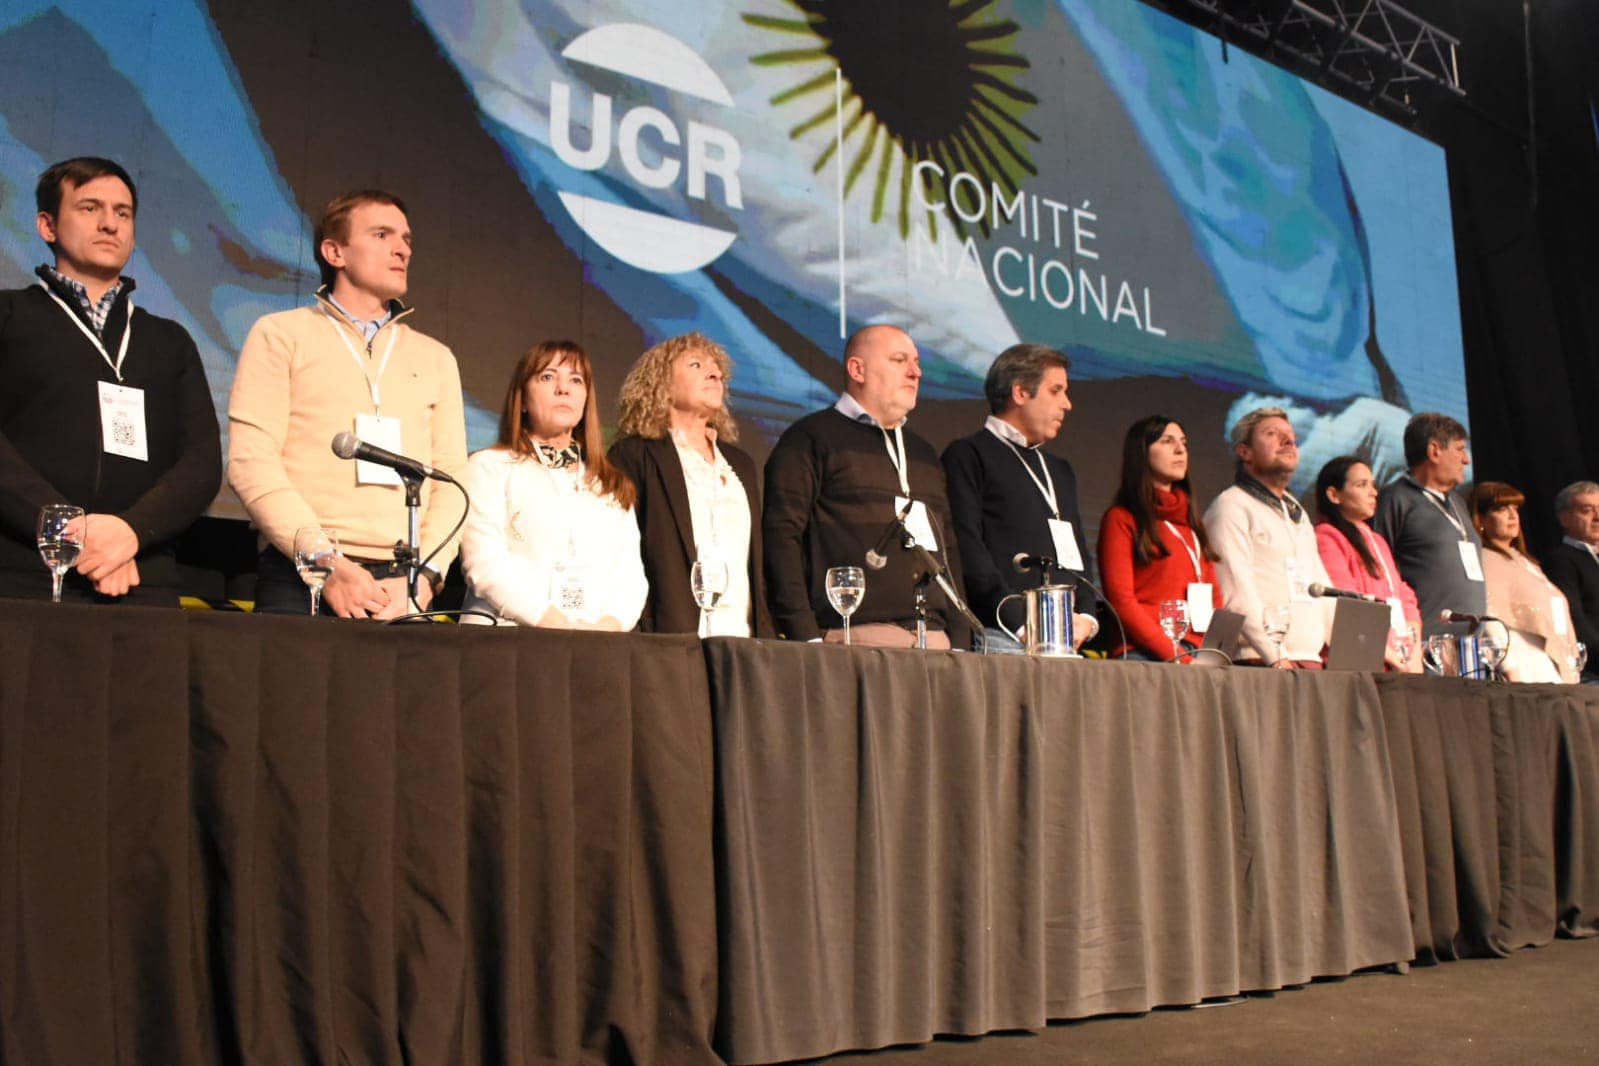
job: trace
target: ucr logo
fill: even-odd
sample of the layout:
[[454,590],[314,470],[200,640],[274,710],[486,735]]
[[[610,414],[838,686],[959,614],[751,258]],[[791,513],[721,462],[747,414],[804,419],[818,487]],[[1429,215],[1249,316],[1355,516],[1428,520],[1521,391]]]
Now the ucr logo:
[[[641,105],[627,110],[613,126],[613,99],[605,93],[592,93],[589,147],[580,151],[572,144],[570,87],[566,82],[552,81],[550,97],[551,148],[564,163],[584,171],[597,171],[610,160],[613,143],[626,173],[644,189],[667,189],[683,180],[690,199],[706,200],[708,177],[720,181],[723,202],[731,209],[743,209],[739,177],[741,147],[728,131],[690,120],[684,133],[673,119],[657,108]],[[559,198],[577,225],[608,253],[641,270],[665,274],[698,270],[729,249],[737,233],[559,190]],[[648,26],[621,22],[582,33],[562,51],[565,58],[725,106],[734,104],[726,85],[703,59],[677,38]],[[647,130],[657,143],[649,161],[640,148]]]

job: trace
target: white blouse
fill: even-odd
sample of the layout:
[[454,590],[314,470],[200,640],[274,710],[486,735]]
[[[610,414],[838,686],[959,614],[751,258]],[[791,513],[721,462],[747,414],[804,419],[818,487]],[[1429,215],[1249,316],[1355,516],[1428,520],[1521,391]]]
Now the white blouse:
[[751,534],[750,506],[744,485],[720,450],[715,447],[714,431],[711,430],[714,462],[686,443],[679,432],[672,435],[683,470],[690,507],[693,537],[701,560],[715,559],[726,563],[728,584],[724,595],[715,608],[702,614],[699,636],[751,636],[750,593],[748,569]]
[[[624,631],[636,626],[649,591],[640,550],[640,534],[632,509],[619,507],[612,498],[596,496],[584,482],[582,465],[548,469],[536,458],[493,447],[471,455],[464,480],[471,497],[471,507],[463,533],[461,559],[469,590],[464,607],[486,611],[515,624],[536,625],[552,605],[573,620],[591,624],[606,616],[616,619]],[[467,615],[464,622],[482,622]]]

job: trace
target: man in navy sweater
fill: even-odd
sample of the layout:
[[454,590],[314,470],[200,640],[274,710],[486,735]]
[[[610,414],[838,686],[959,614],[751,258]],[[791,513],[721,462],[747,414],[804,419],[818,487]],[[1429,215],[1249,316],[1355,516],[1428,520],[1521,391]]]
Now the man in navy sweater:
[[39,266],[36,286],[0,293],[0,379],[8,384],[0,398],[0,596],[45,598],[52,584],[36,549],[36,520],[41,507],[52,502],[76,505],[86,511],[84,546],[62,596],[81,601],[177,606],[179,586],[173,543],[215,497],[222,476],[218,425],[197,347],[182,326],[133,307],[134,280],[121,274],[133,251],[137,192],[124,168],[109,160],[83,156],[53,165],[41,176],[36,191],[38,233],[54,253],[54,265]]
[[[919,354],[911,338],[897,326],[877,325],[861,328],[845,345],[846,390],[834,406],[803,417],[783,433],[766,464],[763,529],[767,585],[773,619],[780,634],[791,640],[841,640],[843,620],[828,602],[825,573],[832,566],[860,565],[898,513],[906,513],[906,525],[917,542],[942,560],[958,593],[961,589],[960,566],[943,474],[932,445],[904,427],[916,402],[921,374]],[[852,619],[853,643],[911,648],[916,627],[915,591],[921,558],[894,537],[886,546],[884,568],[868,571],[865,598]],[[969,628],[936,585],[928,586],[929,648],[969,647]]]
[[[996,358],[985,379],[985,394],[991,412],[982,430],[949,444],[942,457],[972,609],[985,624],[988,651],[1020,651],[1018,644],[997,627],[999,603],[1006,595],[1047,582],[1076,584],[1087,573],[1089,556],[1080,518],[1075,472],[1066,460],[1043,450],[1058,434],[1071,404],[1068,396],[1070,359],[1062,352],[1041,344],[1013,344]],[[1079,645],[1098,628],[1093,618],[1080,609],[1093,603],[1087,586],[1079,586],[1072,638]],[[1013,562],[1017,553],[1047,558],[1059,565],[1019,573]],[[1004,612],[1006,626],[1019,632],[1024,620],[1021,602],[1012,600]]]

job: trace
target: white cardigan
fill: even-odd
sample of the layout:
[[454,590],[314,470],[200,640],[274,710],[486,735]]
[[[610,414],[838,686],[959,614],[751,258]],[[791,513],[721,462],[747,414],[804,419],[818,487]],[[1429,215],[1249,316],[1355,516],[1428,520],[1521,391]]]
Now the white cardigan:
[[[535,625],[555,602],[553,590],[558,567],[575,566],[582,575],[584,608],[571,613],[576,621],[594,622],[607,615],[618,620],[625,631],[636,626],[649,590],[640,552],[640,533],[632,509],[619,507],[612,498],[595,496],[583,481],[579,465],[559,470],[546,469],[536,458],[493,447],[471,455],[464,480],[472,501],[462,537],[461,560],[468,587],[465,608],[485,610],[515,624]],[[468,616],[463,621],[482,621]]]
[[1276,650],[1264,629],[1263,614],[1266,605],[1289,605],[1289,628],[1281,647],[1285,658],[1304,661],[1319,659],[1331,629],[1332,600],[1292,600],[1288,580],[1288,561],[1294,560],[1303,581],[1330,585],[1309,513],[1302,513],[1299,523],[1291,523],[1282,507],[1273,508],[1236,485],[1221,492],[1203,515],[1210,542],[1220,557],[1215,569],[1226,608],[1244,615],[1243,636],[1256,657],[1270,661]]

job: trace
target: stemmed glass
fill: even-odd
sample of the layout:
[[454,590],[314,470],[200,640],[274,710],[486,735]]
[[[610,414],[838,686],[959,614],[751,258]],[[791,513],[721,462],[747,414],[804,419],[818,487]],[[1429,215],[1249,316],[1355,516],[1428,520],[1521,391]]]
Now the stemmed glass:
[[1273,642],[1275,650],[1275,659],[1271,665],[1275,666],[1277,661],[1281,661],[1283,655],[1282,642],[1288,632],[1290,621],[1290,611],[1287,605],[1266,606],[1263,615],[1263,627],[1267,635]]
[[1160,600],[1158,611],[1159,623],[1162,630],[1171,642],[1175,650],[1180,654],[1182,650],[1177,644],[1188,631],[1189,625],[1186,600],[1177,599]]
[[1580,679],[1581,673],[1587,662],[1588,654],[1585,644],[1581,642],[1575,642],[1571,654],[1568,658],[1568,662],[1572,669]]
[[844,623],[844,644],[850,645],[850,617],[863,601],[865,590],[865,577],[863,569],[856,566],[839,566],[830,568],[826,574],[826,591],[830,604],[842,616]]
[[1490,680],[1496,678],[1498,668],[1505,658],[1508,650],[1507,633],[1503,634],[1493,632],[1484,626],[1476,638],[1479,658],[1485,671],[1486,678]]
[[1424,666],[1428,672],[1436,676],[1446,675],[1450,665],[1450,660],[1457,651],[1454,637],[1444,634],[1436,634],[1426,638],[1423,644],[1422,657]]
[[691,569],[691,591],[701,613],[700,625],[701,635],[705,635],[708,625],[707,613],[716,607],[727,590],[728,582],[728,572],[725,560],[701,559],[694,562]]
[[83,547],[86,529],[85,513],[81,507],[63,504],[47,504],[41,508],[37,521],[37,545],[45,565],[49,568],[52,578],[52,602],[60,603],[64,575],[77,561]]
[[310,615],[318,615],[321,595],[326,579],[330,576],[339,553],[337,538],[332,532],[320,527],[307,527],[296,530],[294,540],[294,557],[297,573],[310,589],[311,601]]
[[1413,635],[1411,629],[1407,628],[1403,630],[1394,629],[1390,631],[1389,646],[1396,660],[1403,665],[1408,664],[1414,647]]

